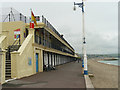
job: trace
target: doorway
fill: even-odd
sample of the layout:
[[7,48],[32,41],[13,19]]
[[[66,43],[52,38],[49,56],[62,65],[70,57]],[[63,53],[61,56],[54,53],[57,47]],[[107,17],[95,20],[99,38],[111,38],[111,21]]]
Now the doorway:
[[38,53],[36,53],[36,72],[38,72],[39,68],[38,70],[39,66],[38,68],[39,64],[38,66],[38,60],[39,56],[38,58]]

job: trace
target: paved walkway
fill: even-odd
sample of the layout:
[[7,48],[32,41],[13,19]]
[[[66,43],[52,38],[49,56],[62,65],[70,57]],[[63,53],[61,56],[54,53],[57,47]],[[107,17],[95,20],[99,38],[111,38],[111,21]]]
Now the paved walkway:
[[0,90],[2,89],[2,85],[0,83]]
[[39,73],[29,77],[20,79],[21,80],[15,80],[7,83],[3,85],[3,88],[8,87],[24,88],[85,88],[85,84],[84,77],[81,73],[81,61],[80,63],[76,62],[70,62],[72,63],[68,63],[63,65],[57,66],[57,70],[51,70],[53,71]]

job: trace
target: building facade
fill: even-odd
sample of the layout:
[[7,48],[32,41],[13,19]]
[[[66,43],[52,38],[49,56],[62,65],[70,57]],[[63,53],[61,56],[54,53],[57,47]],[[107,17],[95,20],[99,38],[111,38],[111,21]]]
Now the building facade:
[[55,29],[42,15],[41,20],[38,24],[38,25],[31,29],[29,23],[26,23],[22,21],[5,22],[1,22],[0,25],[1,32],[0,33],[0,49],[1,47],[0,56],[0,60],[1,64],[0,71],[1,69],[0,76],[0,83],[5,83],[5,80],[12,79],[18,79],[24,77],[25,77],[36,74],[36,73],[43,72],[47,67],[48,69],[59,65],[64,64],[75,60],[77,57],[74,50],[70,44],[64,39],[63,35],[60,35],[56,29]]

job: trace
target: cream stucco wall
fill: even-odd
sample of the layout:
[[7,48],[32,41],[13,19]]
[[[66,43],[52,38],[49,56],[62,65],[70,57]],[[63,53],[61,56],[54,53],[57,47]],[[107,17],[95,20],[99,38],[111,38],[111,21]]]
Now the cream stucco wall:
[[[3,50],[7,49],[8,46],[13,44],[14,40],[15,42],[14,37],[14,30],[19,29],[20,29],[20,33],[21,35],[20,40],[21,38],[21,44],[24,40],[24,35],[25,27],[25,23],[20,21],[16,22],[0,22],[0,48]],[[5,66],[6,56],[6,52],[2,52],[2,55],[0,59],[1,59],[1,67],[2,65],[1,70],[1,79],[0,83],[5,83]],[[17,54],[16,56],[13,57],[17,58]],[[16,62],[15,60],[14,65]],[[16,70],[16,68],[13,69]]]
[[[67,53],[64,53],[60,51],[48,48],[34,43],[34,31],[36,30],[32,29],[29,29],[29,34],[25,39],[24,36],[25,26],[24,22],[18,21],[20,22],[6,22],[2,23],[2,34],[0,36],[0,47],[2,47],[2,49],[6,49],[8,46],[13,44],[14,40],[14,30],[18,29],[22,30],[20,31],[21,35],[21,38],[20,36],[21,42],[21,46],[18,51],[12,52],[11,53],[11,77],[14,78],[19,78],[26,77],[31,75],[36,74],[36,60],[35,56],[37,56],[34,54],[38,53],[39,55],[38,61],[39,65],[39,72],[43,72],[43,50],[46,51],[47,51],[63,55],[74,57],[74,55],[71,55]],[[3,81],[2,81],[4,84],[5,76],[5,52],[3,55],[2,61],[3,59],[2,66],[3,64],[2,75]],[[31,65],[30,65],[29,61],[31,60]],[[57,35],[56,37],[58,37]]]
[[0,36],[2,33],[2,23],[0,23]]
[[4,50],[5,50],[7,46],[6,43],[7,41],[6,36],[2,35],[0,37],[0,48]]
[[[18,51],[14,52],[11,53],[11,61],[12,59],[11,64],[11,77],[14,78],[20,78],[28,76],[35,74],[36,74],[36,59],[35,54],[38,53],[39,55],[38,61],[39,67],[38,65],[39,69],[39,72],[43,72],[43,53],[42,53],[43,51],[39,49],[38,51],[32,44],[34,43],[34,29],[29,29],[29,34],[22,44],[22,46],[20,47]],[[27,64],[29,63],[29,59],[31,59],[32,63],[31,65]]]
[[45,51],[54,53],[63,55],[72,57],[76,57],[75,56],[68,53],[63,52],[52,48],[45,47],[45,46],[34,43],[33,42],[33,46],[40,50],[44,50]]
[[1,84],[5,83],[5,51],[0,51],[0,82]]
[[[34,56],[33,58],[34,54],[33,49],[34,49],[32,45],[33,41],[33,35],[31,34],[29,34],[18,51],[16,52],[12,52],[11,54],[11,58],[12,62],[11,60],[11,67],[12,65],[11,69],[12,67],[11,72],[12,78],[21,78],[27,76],[31,76],[29,75],[35,74],[34,71]],[[29,61],[30,59],[32,63],[30,66]]]
[[[63,40],[54,32],[43,23],[38,23],[38,25],[33,28],[45,28],[45,30],[46,30],[55,37],[57,38],[55,39],[57,39],[66,46],[74,52],[76,52]],[[26,24],[26,28],[29,28],[29,24]]]
[[15,40],[14,39],[14,30],[19,29],[20,29],[20,33],[21,37],[20,35],[21,44],[23,42],[25,38],[24,38],[25,24],[25,23],[21,21],[16,21],[18,22],[4,22],[0,23],[0,28],[2,28],[2,34],[0,34],[8,37],[6,37],[6,41],[5,45],[6,43],[6,48],[10,45],[12,45]]
[[[39,72],[43,72],[43,50],[40,49],[39,51],[37,48],[35,48],[35,54],[38,53],[38,70]],[[36,60],[36,58],[34,57],[34,60]],[[35,68],[36,68],[36,63],[35,63]],[[35,61],[36,62],[36,61]],[[36,70],[36,69],[35,70]],[[34,71],[35,72],[35,71]]]

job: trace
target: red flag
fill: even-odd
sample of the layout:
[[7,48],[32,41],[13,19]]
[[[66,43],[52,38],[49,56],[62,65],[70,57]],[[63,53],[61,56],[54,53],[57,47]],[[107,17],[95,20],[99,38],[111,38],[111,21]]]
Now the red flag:
[[34,22],[37,27],[37,25],[36,19],[32,11],[31,12],[31,21],[35,21]]
[[30,28],[34,28],[34,23],[30,22]]
[[34,22],[37,27],[37,23],[34,15],[32,11],[31,12],[31,19],[30,24],[30,28],[34,28]]

